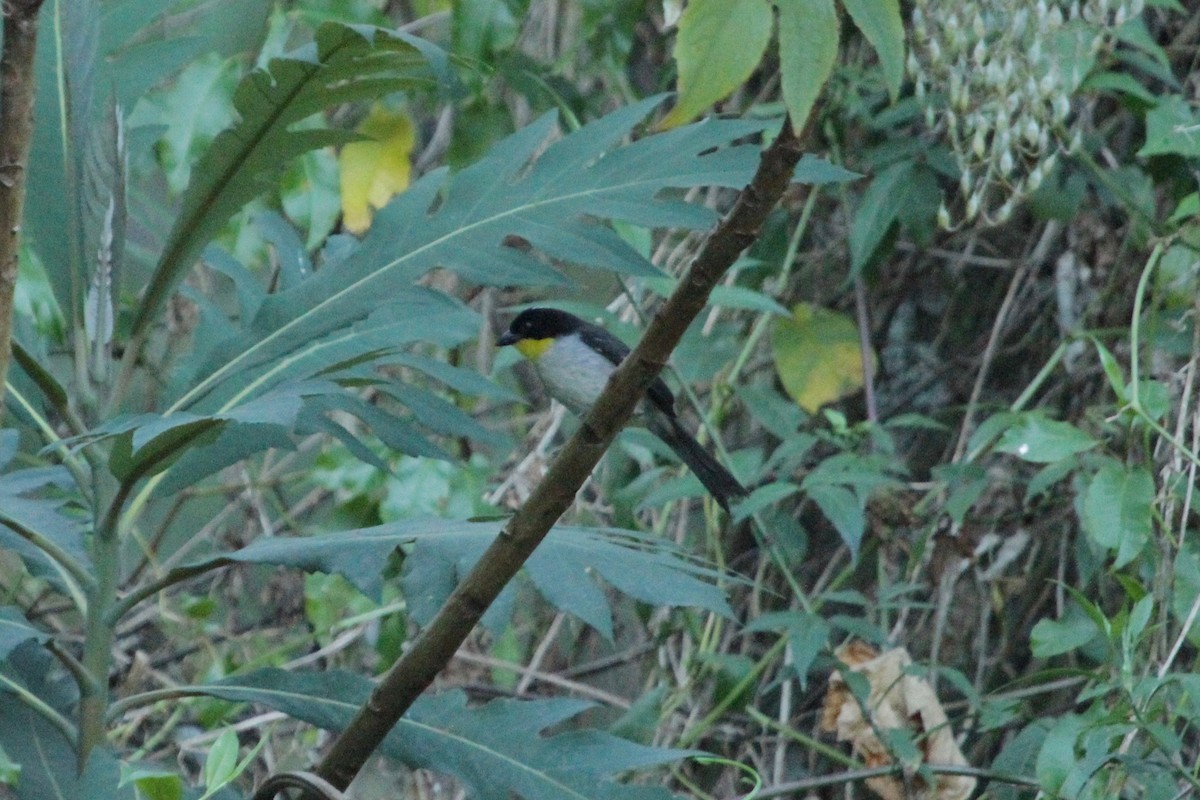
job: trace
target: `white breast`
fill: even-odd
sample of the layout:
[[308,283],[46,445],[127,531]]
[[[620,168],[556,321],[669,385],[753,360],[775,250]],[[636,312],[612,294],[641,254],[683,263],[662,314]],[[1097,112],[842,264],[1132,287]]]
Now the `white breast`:
[[549,394],[577,415],[583,416],[603,389],[614,367],[605,357],[587,347],[574,335],[559,340],[535,362],[535,367]]

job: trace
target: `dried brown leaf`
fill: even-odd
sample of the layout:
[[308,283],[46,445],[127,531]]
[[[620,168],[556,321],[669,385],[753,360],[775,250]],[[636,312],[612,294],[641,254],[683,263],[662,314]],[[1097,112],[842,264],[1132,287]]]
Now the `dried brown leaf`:
[[[932,687],[925,679],[904,672],[913,661],[904,648],[897,648],[881,654],[865,643],[852,641],[839,648],[834,654],[852,670],[861,673],[867,679],[870,690],[866,705],[870,713],[870,720],[864,717],[862,707],[850,691],[840,673],[831,674],[822,714],[822,729],[836,733],[838,740],[851,742],[853,752],[869,767],[892,764],[892,756],[875,731],[904,728],[913,732],[921,748],[924,762],[941,765],[968,765],[956,742],[946,715]],[[867,780],[867,786],[884,800],[964,800],[974,791],[975,779],[966,776],[938,775],[933,787],[928,786],[918,774],[908,781],[889,776]]]

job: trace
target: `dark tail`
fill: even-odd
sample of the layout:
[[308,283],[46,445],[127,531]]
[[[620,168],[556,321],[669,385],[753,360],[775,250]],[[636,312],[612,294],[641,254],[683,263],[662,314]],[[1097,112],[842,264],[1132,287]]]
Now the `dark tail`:
[[691,470],[727,513],[730,508],[730,502],[748,495],[747,491],[734,476],[703,448],[676,417],[663,414],[655,414],[650,429],[670,447]]

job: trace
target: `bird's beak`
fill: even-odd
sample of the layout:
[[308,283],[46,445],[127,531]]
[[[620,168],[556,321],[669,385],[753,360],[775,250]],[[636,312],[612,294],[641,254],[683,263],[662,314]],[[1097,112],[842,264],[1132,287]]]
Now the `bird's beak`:
[[520,337],[511,331],[507,331],[499,337],[496,341],[497,346],[504,346],[513,345],[520,341]]

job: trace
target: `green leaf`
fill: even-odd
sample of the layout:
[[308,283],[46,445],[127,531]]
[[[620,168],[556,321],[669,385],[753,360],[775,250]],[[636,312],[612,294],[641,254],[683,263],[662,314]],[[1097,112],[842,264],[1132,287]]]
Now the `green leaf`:
[[305,243],[306,248],[311,250],[320,246],[335,228],[340,211],[337,162],[334,154],[326,150],[317,150],[302,155],[286,170],[281,182],[281,200],[283,208],[289,219],[307,233]]
[[194,169],[180,212],[164,246],[132,324],[132,335],[139,336],[157,315],[167,298],[208,242],[242,206],[262,192],[264,177],[277,173],[294,158],[309,151],[350,140],[354,135],[347,131],[295,128],[295,124],[330,106],[373,97],[381,93],[431,84],[427,58],[438,65],[441,54],[431,45],[404,34],[327,23],[317,30],[315,46],[303,48],[290,56],[273,60],[268,69],[254,70],[239,83],[233,99],[239,120],[216,137]]
[[227,783],[236,773],[239,751],[239,743],[237,734],[232,728],[225,728],[213,743],[207,755],[204,766],[205,786],[209,792]]
[[186,453],[214,442],[222,431],[230,425],[242,425],[243,447],[235,448],[241,457],[279,444],[279,432],[292,430],[305,403],[313,403],[323,395],[340,396],[342,389],[333,383],[313,381],[285,386],[221,413],[203,416],[184,412],[169,414],[145,414],[115,418],[68,442],[91,445],[107,439],[116,439],[109,452],[109,466],[115,476],[124,481],[137,480],[163,470]]
[[[184,568],[210,568],[235,563],[273,564],[342,575],[367,596],[380,599],[382,584],[381,572],[390,553],[402,545],[414,545],[406,560],[402,583],[412,617],[421,624],[430,620],[465,572],[471,568],[499,532],[500,523],[428,519],[407,520],[369,528],[301,538],[271,537],[257,540],[241,550],[214,556]],[[728,616],[730,611],[722,591],[714,584],[718,574],[660,539],[627,530],[556,527],[525,564],[525,573],[547,600],[612,638],[612,623],[608,600],[596,580],[597,576],[631,597],[654,605],[695,606]]]
[[165,769],[150,767],[139,767],[125,770],[122,780],[123,784],[131,783],[136,787],[140,800],[184,800],[184,784],[181,775]]
[[897,99],[904,74],[904,30],[900,12],[899,0],[842,0],[843,6],[859,29],[875,49],[879,59],[889,93],[893,100]]
[[1140,158],[1155,155],[1177,154],[1189,158],[1200,156],[1200,115],[1182,96],[1173,94],[1165,98],[1146,115],[1146,142],[1137,154]]
[[31,640],[43,643],[52,638],[49,634],[29,624],[20,610],[14,607],[0,607],[0,661],[6,659],[11,651],[20,645]]
[[761,510],[775,503],[800,491],[800,487],[790,482],[772,482],[756,488],[747,498],[736,505],[733,521],[738,522],[752,516]]
[[743,629],[743,633],[774,630],[782,631],[788,636],[792,649],[792,667],[803,688],[806,684],[808,669],[826,649],[831,631],[829,624],[820,616],[801,611],[768,612],[748,622]]
[[862,501],[850,490],[835,485],[805,485],[807,496],[816,503],[824,515],[834,526],[853,556],[857,556],[865,530],[866,520]]
[[[596,730],[575,730],[549,737],[539,735],[543,729],[562,724],[591,706],[580,700],[494,701],[479,707],[468,707],[463,691],[421,696],[384,740],[380,752],[413,768],[423,768],[454,776],[479,800],[507,800],[514,795],[533,800],[626,800],[670,800],[670,793],[658,787],[616,785],[610,777],[617,773],[669,763],[696,752],[645,747]],[[374,685],[369,679],[342,671],[298,673],[267,669],[212,684],[190,687],[197,692],[233,701],[258,703],[331,731],[344,728],[360,705],[366,702]]]
[[1085,721],[1080,715],[1067,714],[1057,719],[1047,734],[1038,755],[1036,762],[1036,773],[1043,790],[1055,797],[1078,760],[1076,754],[1076,744],[1084,729]]
[[818,185],[851,181],[864,177],[859,173],[854,172],[815,156],[810,153],[806,153],[799,162],[793,174],[793,181],[813,185]]
[[[298,333],[310,338],[295,340],[272,335],[269,327],[276,323],[277,304],[271,299],[264,299],[261,310],[244,330],[213,337],[176,378],[177,383],[189,389],[171,405],[172,412],[184,409],[222,413],[231,410],[237,404],[291,382],[303,382],[315,376],[336,379],[340,370],[367,360],[392,364],[405,360],[394,351],[419,341],[452,347],[478,335],[478,316],[466,306],[444,294],[418,286],[397,287],[384,304],[375,299],[371,308],[360,310],[365,317],[345,327],[317,312],[301,322]],[[281,296],[301,294],[315,281],[313,277]],[[237,372],[226,372],[223,367],[236,358],[241,366]],[[336,271],[336,267],[325,267],[320,274]],[[452,374],[448,365],[440,374]]]
[[1099,632],[1089,620],[1077,616],[1069,620],[1063,621],[1043,619],[1036,623],[1031,633],[1031,651],[1036,658],[1049,658],[1069,652],[1085,645],[1094,639]]
[[[211,52],[188,65],[179,76],[169,92],[153,97],[142,109],[143,114],[153,114],[153,118],[162,120],[168,125],[157,148],[171,191],[177,195],[188,186],[196,156],[213,142],[217,135],[235,119],[235,111],[230,99],[238,82],[238,69],[234,63]],[[137,126],[149,122],[143,117],[133,117],[130,124]]]
[[1023,460],[1034,463],[1054,463],[1071,455],[1092,449],[1098,444],[1097,440],[1069,423],[1049,419],[1037,412],[1029,412],[1020,415],[1019,419],[1004,432],[995,446],[996,451],[1015,455]]
[[682,14],[673,55],[678,67],[679,98],[676,105],[660,124],[661,128],[671,128],[690,121],[710,106],[726,97],[748,79],[758,65],[769,42],[773,20],[772,8],[766,0],[692,0]]
[[1122,369],[1111,351],[1097,339],[1092,338],[1092,342],[1097,352],[1101,364],[1110,386],[1113,390],[1119,403],[1123,405],[1128,402],[1128,396],[1125,377]]
[[899,217],[905,202],[904,195],[914,183],[918,168],[914,161],[900,161],[885,168],[872,178],[854,213],[849,236],[852,274],[859,274],[872,258]]
[[[1047,723],[1040,719],[1024,728],[1005,745],[992,763],[991,768],[999,774],[1020,775],[1033,774],[1036,767],[1037,756],[1046,737]],[[1020,800],[1028,796],[1029,792],[1022,787],[1001,784],[996,781],[991,789],[996,800]]]
[[1153,531],[1155,487],[1153,477],[1143,466],[1129,467],[1107,458],[1088,485],[1083,504],[1083,520],[1085,529],[1097,544],[1115,553],[1113,568],[1119,568],[1136,558],[1149,541]]
[[[34,576],[49,580],[62,589],[65,585],[59,566],[39,548],[15,532],[12,526],[17,526],[37,533],[55,546],[68,558],[81,565],[89,562],[83,539],[84,532],[77,515],[70,512],[68,503],[72,497],[64,492],[74,487],[70,475],[64,467],[46,467],[13,471],[0,476],[0,548],[16,553]],[[0,431],[0,450],[15,446],[17,437],[16,430]]]
[[66,742],[59,731],[25,703],[13,699],[12,695],[5,695],[0,705],[0,744],[11,760],[21,766],[19,779],[10,796],[20,800],[136,800],[133,785],[121,786],[119,763],[111,752],[103,748],[94,749],[82,774],[78,774],[78,756],[72,743]]
[[839,21],[833,0],[776,0],[775,4],[778,11],[780,72],[783,96],[796,134],[803,129],[815,102],[831,73],[836,62],[840,32]]

